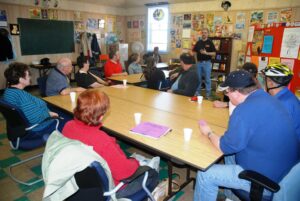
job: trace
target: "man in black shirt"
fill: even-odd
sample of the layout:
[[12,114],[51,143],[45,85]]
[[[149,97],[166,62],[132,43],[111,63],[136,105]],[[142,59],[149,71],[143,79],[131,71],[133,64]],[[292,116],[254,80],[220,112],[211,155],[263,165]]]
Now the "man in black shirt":
[[200,83],[196,91],[195,95],[201,95],[201,89],[202,77],[203,75],[205,79],[206,93],[206,98],[209,99],[211,95],[211,78],[210,80],[211,75],[212,65],[211,61],[211,57],[214,57],[216,54],[216,50],[214,45],[210,39],[208,39],[208,29],[203,27],[202,32],[202,37],[196,44],[193,49],[194,50],[192,51],[197,53],[197,70]]

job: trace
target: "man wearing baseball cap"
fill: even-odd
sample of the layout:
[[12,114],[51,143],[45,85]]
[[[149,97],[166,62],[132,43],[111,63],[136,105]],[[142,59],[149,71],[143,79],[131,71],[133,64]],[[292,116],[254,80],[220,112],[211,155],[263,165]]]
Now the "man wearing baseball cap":
[[[295,129],[287,111],[279,101],[275,99],[263,90],[258,88],[249,72],[242,70],[231,72],[225,81],[221,86],[228,96],[230,100],[236,107],[230,118],[228,128],[221,137],[215,133],[204,120],[199,122],[200,130],[203,135],[207,136],[214,146],[222,152],[226,156],[233,158],[235,162],[228,164],[216,164],[212,166],[205,172],[198,171],[194,196],[194,201],[216,201],[219,186],[232,189],[240,189],[250,192],[250,183],[244,179],[239,179],[238,174],[244,170],[253,170],[267,177],[278,183],[299,160],[300,156],[300,148]],[[265,191],[263,196],[271,196],[270,191]]]

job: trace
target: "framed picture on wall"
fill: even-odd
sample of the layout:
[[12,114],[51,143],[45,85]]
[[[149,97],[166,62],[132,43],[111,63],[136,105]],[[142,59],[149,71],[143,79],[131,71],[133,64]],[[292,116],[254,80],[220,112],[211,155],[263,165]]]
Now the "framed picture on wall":
[[10,34],[13,35],[19,35],[20,33],[19,25],[17,24],[10,24]]
[[4,10],[0,10],[0,27],[7,27],[7,18],[6,11]]

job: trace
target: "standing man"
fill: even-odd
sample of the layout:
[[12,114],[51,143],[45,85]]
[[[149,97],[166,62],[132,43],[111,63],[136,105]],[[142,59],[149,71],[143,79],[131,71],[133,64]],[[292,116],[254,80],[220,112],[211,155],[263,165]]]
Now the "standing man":
[[216,50],[214,45],[210,39],[208,39],[208,36],[209,32],[207,28],[203,28],[202,31],[202,37],[196,44],[193,49],[194,50],[192,51],[197,53],[197,67],[198,75],[200,83],[195,94],[196,95],[201,95],[201,93],[202,75],[205,79],[206,93],[206,98],[210,100],[211,94],[211,78],[210,80],[212,67],[211,58],[216,55]]
[[72,91],[80,92],[85,90],[84,88],[78,87],[71,89],[70,86],[70,82],[68,76],[72,71],[72,63],[70,59],[68,58],[61,58],[57,63],[57,64],[56,68],[52,69],[48,76],[46,84],[46,96],[62,95],[66,95],[70,93]]
[[[242,70],[231,72],[221,86],[225,91],[230,100],[236,107],[230,118],[228,128],[222,137],[214,133],[206,122],[200,121],[200,129],[202,134],[206,136],[217,149],[221,151],[224,155],[233,156],[235,161],[227,163],[225,159],[225,164],[216,164],[212,166],[204,172],[198,170],[194,195],[194,201],[216,201],[219,186],[232,189],[241,189],[250,192],[250,182],[239,178],[238,174],[244,170],[253,170],[263,175],[278,183],[300,159],[300,149],[293,123],[288,113],[281,103],[266,93],[263,89],[259,89],[249,72]],[[268,191],[263,194],[268,197],[272,194]]]

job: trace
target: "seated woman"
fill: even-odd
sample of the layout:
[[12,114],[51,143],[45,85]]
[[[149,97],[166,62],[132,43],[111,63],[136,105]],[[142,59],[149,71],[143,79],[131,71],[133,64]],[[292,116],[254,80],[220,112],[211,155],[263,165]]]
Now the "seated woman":
[[[116,139],[108,135],[100,129],[102,125],[101,121],[103,118],[109,107],[110,103],[108,96],[103,92],[96,90],[89,90],[80,94],[77,100],[77,105],[74,110],[74,120],[69,121],[62,130],[63,135],[71,139],[78,140],[87,145],[92,146],[95,152],[105,159],[111,171],[115,185],[117,185],[121,180],[129,177],[138,169],[139,163],[136,159],[127,157],[117,143]],[[130,195],[138,191],[142,188],[141,180],[138,179],[117,192],[117,197],[126,197],[126,195]],[[152,169],[149,172],[149,178],[147,182],[150,184],[158,182],[158,173]]]
[[89,71],[89,67],[90,65],[88,59],[82,56],[79,56],[77,59],[77,63],[80,69],[79,70],[76,74],[75,77],[76,82],[79,87],[88,88],[95,88],[109,85],[109,83],[103,80],[102,79],[91,72]]
[[105,78],[110,77],[116,75],[127,75],[127,73],[125,72],[123,72],[122,66],[120,62],[120,55],[118,51],[111,51],[109,54],[109,60],[105,63],[104,68]]
[[[22,63],[14,62],[16,63],[11,63],[4,73],[7,82],[9,87],[5,89],[3,96],[3,100],[19,108],[24,114],[26,119],[27,119],[31,126],[37,124],[41,124],[31,129],[34,131],[40,131],[44,129],[54,130],[56,125],[54,120],[44,121],[51,117],[58,117],[58,114],[49,110],[46,103],[42,100],[34,96],[24,90],[26,86],[30,85],[30,77],[29,68],[26,64]],[[64,125],[60,121],[60,125],[59,129]]]
[[154,57],[149,57],[147,60],[147,65],[145,69],[144,70],[144,74],[145,78],[147,81],[147,87],[151,89],[156,89],[160,90],[161,88],[165,88],[169,86],[169,85],[162,70],[156,68],[154,59],[152,58]]
[[139,65],[140,59],[140,58],[139,54],[135,53],[133,53],[130,57],[130,63],[128,69],[128,73],[131,74],[135,74],[142,73],[142,68],[140,64]]

